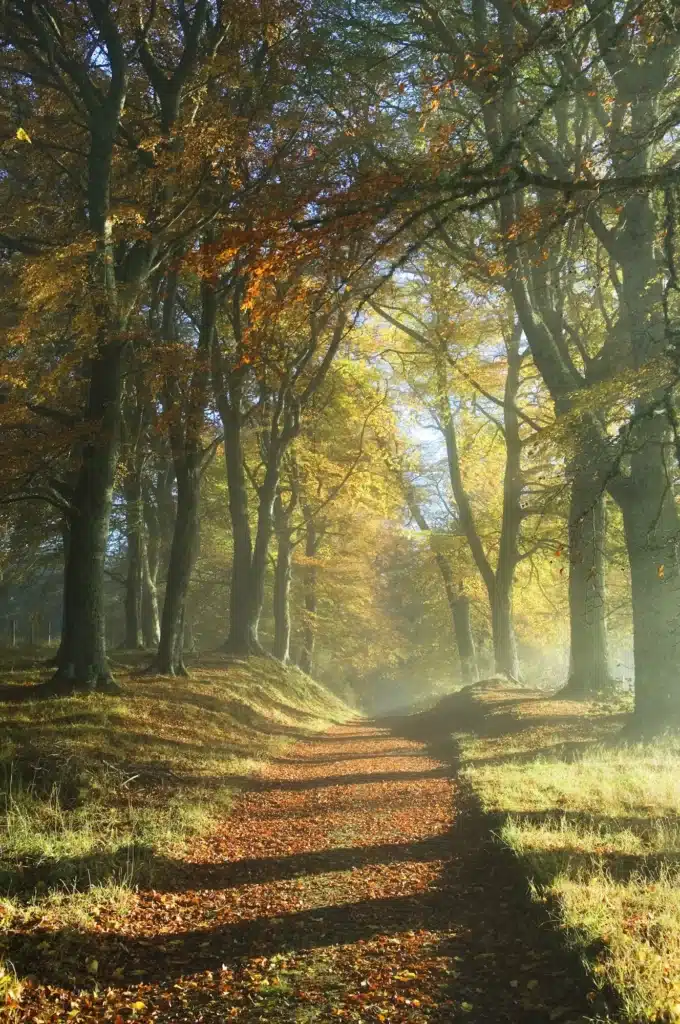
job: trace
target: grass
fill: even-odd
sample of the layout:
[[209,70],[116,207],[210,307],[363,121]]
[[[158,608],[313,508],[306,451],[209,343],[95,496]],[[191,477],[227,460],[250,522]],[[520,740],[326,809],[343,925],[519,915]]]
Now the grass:
[[621,745],[616,738],[626,718],[626,702],[603,704],[551,700],[540,693],[521,693],[499,685],[467,698],[464,731],[455,735],[460,745],[464,775],[486,811],[497,817],[499,835],[522,862],[537,898],[551,903],[567,938],[579,947],[596,986],[614,988],[621,1006],[620,1017],[627,1022],[680,1020],[680,739],[665,739],[646,745]]
[[[116,674],[125,691],[121,697],[92,696],[0,704],[0,928],[43,926],[92,928],[102,916],[125,914],[137,885],[151,886],[181,858],[192,838],[210,831],[228,815],[231,802],[245,780],[295,736],[349,718],[353,712],[334,695],[296,670],[286,670],[266,658],[240,662],[217,656],[193,667],[191,679],[170,679],[137,674],[138,658],[117,658]],[[9,652],[0,658],[0,682],[22,687],[44,678],[48,670],[34,661]],[[0,996],[16,982],[9,969],[0,976]]]

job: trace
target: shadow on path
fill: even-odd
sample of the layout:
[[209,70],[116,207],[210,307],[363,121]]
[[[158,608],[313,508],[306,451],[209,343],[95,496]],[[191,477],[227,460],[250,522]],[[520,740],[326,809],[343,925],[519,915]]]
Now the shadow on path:
[[[193,972],[219,971],[223,964],[237,967],[244,959],[326,948],[343,944],[369,943],[378,936],[389,937],[425,931],[432,934],[433,955],[445,958],[449,966],[446,990],[419,1020],[442,1024],[463,1019],[472,1024],[511,1022],[518,1024],[572,1024],[586,1020],[605,1007],[592,1001],[591,987],[576,954],[568,952],[550,917],[550,908],[532,901],[518,862],[494,841],[488,825],[471,798],[456,785],[452,828],[445,834],[413,843],[337,848],[321,852],[248,860],[215,866],[189,865],[179,871],[167,891],[189,888],[221,889],[246,883],[294,878],[373,865],[442,860],[442,871],[434,887],[419,894],[335,904],[284,915],[222,925],[205,922],[205,927],[137,938],[111,933],[81,933],[71,930],[24,935],[17,932],[7,935],[7,954],[20,974],[30,973],[40,984],[76,986],[89,983],[86,964],[93,956],[99,963],[98,985],[104,986],[134,966],[143,968],[144,981],[170,991],[176,980]],[[430,772],[383,773],[337,777],[338,784],[353,785],[368,780],[373,783],[397,778],[405,782],[455,773],[455,764]],[[267,788],[299,790],[334,783],[326,778],[295,785],[271,782]],[[452,751],[439,745],[428,753],[446,762]],[[291,1007],[287,1015],[270,1019],[291,1021],[308,1020]],[[365,734],[355,739],[366,746]],[[246,1016],[247,1021],[271,1018]]]

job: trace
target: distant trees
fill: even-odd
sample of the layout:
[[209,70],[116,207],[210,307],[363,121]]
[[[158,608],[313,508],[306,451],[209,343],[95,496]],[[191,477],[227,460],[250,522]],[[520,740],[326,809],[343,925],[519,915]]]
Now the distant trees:
[[[401,39],[402,109],[424,136],[410,167],[402,161],[403,222],[413,227],[415,247],[440,238],[461,263],[468,259],[464,244],[471,232],[492,276],[506,289],[534,360],[566,430],[562,435],[572,498],[569,525],[571,576],[572,665],[568,693],[596,695],[612,685],[607,652],[604,568],[605,494],[610,494],[623,513],[631,580],[635,656],[637,728],[642,732],[679,717],[680,689],[673,655],[678,639],[678,526],[675,496],[678,469],[675,442],[676,399],[675,178],[666,177],[677,156],[674,137],[668,134],[680,50],[676,16],[664,8],[619,9],[605,0],[532,9],[524,4],[432,5],[423,0],[407,9],[388,4],[391,31]],[[390,218],[401,200],[397,189]]]

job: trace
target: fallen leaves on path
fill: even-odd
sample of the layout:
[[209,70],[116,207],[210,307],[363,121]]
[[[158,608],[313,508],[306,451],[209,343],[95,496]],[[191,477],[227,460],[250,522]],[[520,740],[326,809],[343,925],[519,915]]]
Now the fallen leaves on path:
[[513,918],[529,906],[524,893],[504,877],[494,877],[499,851],[481,848],[475,863],[474,836],[456,843],[455,786],[443,765],[427,755],[421,745],[368,726],[351,725],[302,741],[286,756],[272,762],[243,795],[221,829],[164,872],[163,885],[140,893],[128,917],[102,916],[93,931],[14,935],[17,964],[34,975],[25,988],[18,1019],[44,1024],[62,1020],[126,1022],[305,1022],[338,1020],[408,1024],[450,1020],[579,1021],[584,994],[554,948],[544,949],[533,915],[526,926]]

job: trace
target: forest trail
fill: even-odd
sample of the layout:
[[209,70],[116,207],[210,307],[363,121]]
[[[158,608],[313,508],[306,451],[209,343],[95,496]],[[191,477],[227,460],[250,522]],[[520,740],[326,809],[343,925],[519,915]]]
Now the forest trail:
[[578,963],[561,946],[542,909],[531,903],[514,860],[490,841],[488,829],[468,805],[448,764],[433,758],[423,744],[401,738],[378,726],[356,723],[300,740],[246,785],[222,831],[192,848],[190,861],[171,862],[164,886],[139,894],[133,913],[110,928],[103,919],[95,932],[47,933],[41,946],[34,936],[13,936],[15,963],[25,969],[30,962],[35,981],[26,992],[20,1019],[43,1022],[73,1018],[79,1021],[246,1022],[439,1022],[579,1022],[593,1016],[587,982]]

